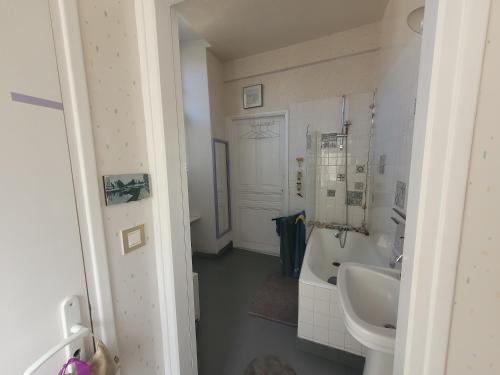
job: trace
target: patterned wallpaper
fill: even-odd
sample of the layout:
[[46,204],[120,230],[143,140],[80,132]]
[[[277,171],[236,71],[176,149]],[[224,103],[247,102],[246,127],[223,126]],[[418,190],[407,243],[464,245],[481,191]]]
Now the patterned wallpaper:
[[[98,171],[99,175],[139,172],[148,172],[147,150],[142,102],[134,9],[134,2],[130,0],[80,0],[78,4],[91,109]],[[119,349],[122,362],[122,375],[151,374],[163,373],[161,331],[158,307],[156,268],[152,236],[152,216],[151,199],[108,207],[101,200],[106,236]],[[125,256],[121,254],[120,230],[145,223],[146,233],[146,246]]]

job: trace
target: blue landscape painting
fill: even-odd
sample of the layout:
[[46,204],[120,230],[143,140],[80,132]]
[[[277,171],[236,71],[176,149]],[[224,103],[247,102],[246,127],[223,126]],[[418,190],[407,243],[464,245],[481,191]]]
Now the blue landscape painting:
[[113,175],[103,176],[103,179],[105,194],[106,205],[111,205],[136,201],[146,198],[151,196],[149,176],[148,174],[125,174],[121,175]]

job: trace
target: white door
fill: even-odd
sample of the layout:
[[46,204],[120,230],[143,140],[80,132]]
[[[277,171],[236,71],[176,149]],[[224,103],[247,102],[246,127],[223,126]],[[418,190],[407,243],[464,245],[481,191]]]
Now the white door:
[[[90,319],[71,168],[51,24],[48,2],[37,0],[17,0],[0,2],[0,176],[0,338],[0,373],[16,375],[21,374],[34,360],[63,339],[60,305],[65,298],[74,295],[79,297],[85,325]],[[66,358],[63,351],[36,373],[55,375]]]
[[241,248],[279,255],[279,238],[275,230],[275,223],[271,220],[287,213],[287,180],[288,176],[286,122],[285,115],[281,114],[239,119],[234,119],[231,124],[231,179],[233,187],[233,219],[235,230],[235,246]]

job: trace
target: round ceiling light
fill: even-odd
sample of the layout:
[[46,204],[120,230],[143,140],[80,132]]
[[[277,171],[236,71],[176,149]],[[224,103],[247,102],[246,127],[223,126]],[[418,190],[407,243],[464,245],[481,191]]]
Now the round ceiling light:
[[414,10],[408,15],[407,20],[408,26],[415,32],[419,34],[422,34],[423,30],[424,16],[424,12],[425,8],[423,6]]

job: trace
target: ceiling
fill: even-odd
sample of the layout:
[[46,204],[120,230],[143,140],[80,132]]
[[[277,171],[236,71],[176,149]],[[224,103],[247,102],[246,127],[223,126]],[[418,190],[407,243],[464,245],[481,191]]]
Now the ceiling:
[[226,61],[259,53],[346,30],[381,20],[388,0],[185,0],[176,6],[177,10],[194,31],[208,41],[212,50],[221,60]]

